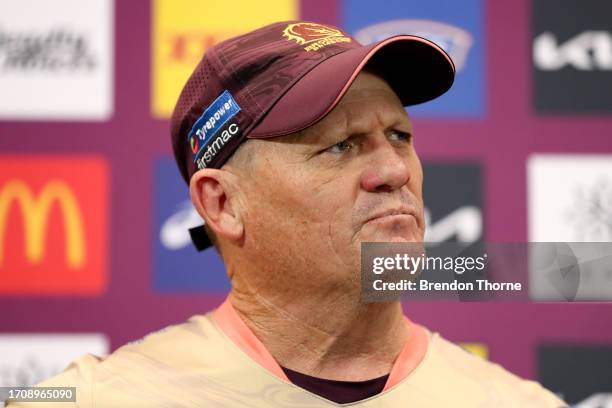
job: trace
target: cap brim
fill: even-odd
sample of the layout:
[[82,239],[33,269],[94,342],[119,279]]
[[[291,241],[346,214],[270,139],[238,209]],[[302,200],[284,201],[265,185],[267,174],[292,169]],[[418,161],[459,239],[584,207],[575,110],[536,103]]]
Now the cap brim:
[[380,42],[342,52],[321,62],[300,79],[282,96],[261,121],[249,134],[248,138],[265,138],[281,136],[303,130],[320,120],[335,107],[362,69],[367,66],[382,76],[396,93],[404,106],[409,106],[425,102],[440,96],[450,88],[454,80],[455,68],[451,59],[443,49],[429,40],[417,36],[403,35],[389,38]]

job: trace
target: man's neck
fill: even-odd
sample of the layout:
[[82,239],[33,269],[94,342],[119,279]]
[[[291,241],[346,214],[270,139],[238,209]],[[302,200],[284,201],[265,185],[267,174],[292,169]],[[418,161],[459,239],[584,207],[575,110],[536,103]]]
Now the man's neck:
[[273,301],[261,297],[245,296],[232,292],[230,296],[230,301],[241,318],[261,341],[276,360],[280,366],[315,377],[346,381],[361,381],[379,377],[388,374],[408,338],[408,328],[399,302],[362,304],[351,299],[325,297],[300,299],[299,304],[295,300],[284,302],[279,300]]

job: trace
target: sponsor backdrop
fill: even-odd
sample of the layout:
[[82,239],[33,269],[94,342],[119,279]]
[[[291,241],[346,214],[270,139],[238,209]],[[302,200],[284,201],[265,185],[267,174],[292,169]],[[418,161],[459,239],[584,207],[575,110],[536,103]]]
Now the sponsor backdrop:
[[[339,25],[365,43],[396,34],[409,33],[432,38],[451,54],[458,68],[455,88],[436,102],[410,110],[416,127],[415,142],[424,164],[429,241],[612,241],[612,232],[612,28],[608,0],[518,0],[510,2],[479,0],[388,1],[375,3],[360,0],[308,1],[292,0],[215,2],[211,0],[88,1],[86,10],[79,0],[55,0],[52,10],[46,0],[29,0],[3,5],[0,14],[0,385],[26,385],[62,370],[73,357],[85,353],[103,355],[150,332],[214,308],[222,301],[229,286],[221,261],[213,249],[198,255],[189,242],[186,228],[198,224],[198,216],[190,206],[188,192],[171,158],[168,118],[179,91],[201,54],[214,43],[269,22],[298,18]],[[446,304],[412,302],[405,312],[416,320],[522,376],[539,379],[570,402],[586,406],[587,401],[611,407],[612,303]],[[600,273],[585,291],[612,284],[611,273]]]
[[0,87],[2,94],[0,101],[0,118],[9,120],[15,118],[34,120],[108,120],[113,112],[113,72],[114,64],[113,51],[114,33],[113,2],[106,0],[93,0],[86,2],[75,0],[61,0],[50,2],[35,0],[25,0],[11,5],[3,4],[0,16]]

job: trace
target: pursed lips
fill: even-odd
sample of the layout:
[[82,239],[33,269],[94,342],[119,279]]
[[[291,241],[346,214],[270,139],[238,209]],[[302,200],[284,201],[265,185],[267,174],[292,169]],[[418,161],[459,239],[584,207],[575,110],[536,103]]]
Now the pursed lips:
[[402,208],[400,209],[393,209],[384,211],[376,214],[365,221],[364,224],[369,222],[378,220],[387,217],[407,215],[411,216],[415,218],[415,220],[418,219],[416,215],[415,211],[409,208]]

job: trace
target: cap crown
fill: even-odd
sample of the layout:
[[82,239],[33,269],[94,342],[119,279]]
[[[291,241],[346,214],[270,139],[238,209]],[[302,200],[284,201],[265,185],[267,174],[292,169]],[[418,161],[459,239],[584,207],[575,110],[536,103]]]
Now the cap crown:
[[361,47],[355,40],[336,27],[309,22],[290,21],[275,23],[217,44],[208,50],[188,80],[180,96],[171,119],[171,129],[174,155],[183,177],[187,181],[198,168],[209,167],[220,167],[281,97],[302,77],[317,65],[328,58],[349,49]]

